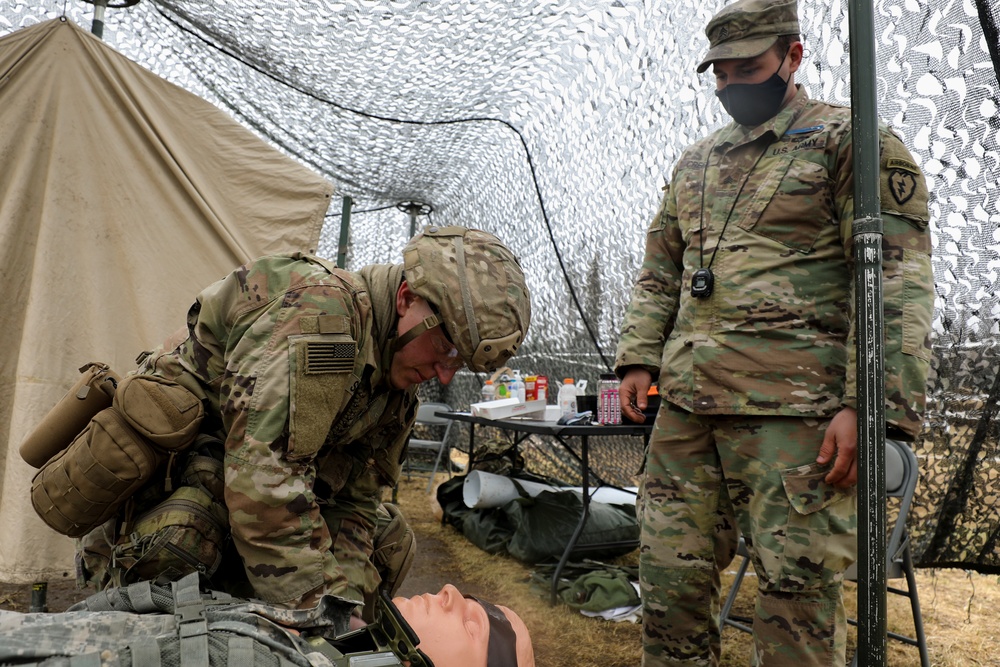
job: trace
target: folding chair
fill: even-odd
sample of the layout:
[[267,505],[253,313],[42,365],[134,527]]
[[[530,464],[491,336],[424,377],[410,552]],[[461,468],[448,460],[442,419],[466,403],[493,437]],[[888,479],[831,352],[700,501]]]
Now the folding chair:
[[[430,493],[437,470],[445,453],[450,451],[448,440],[453,420],[436,416],[435,412],[449,412],[453,409],[447,404],[438,402],[427,402],[420,405],[417,412],[415,427],[423,426],[432,432],[443,432],[440,439],[424,439],[411,436],[408,443],[409,450],[420,449],[437,450],[437,454],[427,487],[427,492]],[[412,467],[409,453],[406,460],[407,479],[409,479]],[[444,464],[450,480],[451,477],[451,464],[449,456]]]
[[[887,586],[887,592],[909,597],[916,638],[888,632],[887,637],[918,648],[922,667],[930,667],[910,547],[910,542],[906,522],[918,479],[918,466],[916,456],[906,444],[892,440],[886,440],[885,471],[887,497],[895,497],[900,499],[899,511],[886,546],[886,580],[906,577],[907,590]],[[731,617],[730,612],[750,563],[749,553],[742,536],[739,543],[737,554],[743,558],[720,614],[720,626],[728,625],[745,632],[753,632],[745,620]],[[857,582],[857,567],[856,562],[845,574],[845,579]],[[851,667],[856,667],[859,658],[856,653]],[[850,624],[857,626],[856,619],[849,619]]]

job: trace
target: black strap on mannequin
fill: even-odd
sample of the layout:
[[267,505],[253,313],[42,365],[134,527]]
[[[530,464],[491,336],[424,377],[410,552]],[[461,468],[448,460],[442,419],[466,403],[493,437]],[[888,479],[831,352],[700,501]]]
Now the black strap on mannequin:
[[492,604],[472,596],[466,595],[466,599],[471,599],[479,603],[485,610],[489,619],[490,629],[488,644],[488,652],[487,667],[517,667],[516,642],[516,635],[506,615],[498,608]]

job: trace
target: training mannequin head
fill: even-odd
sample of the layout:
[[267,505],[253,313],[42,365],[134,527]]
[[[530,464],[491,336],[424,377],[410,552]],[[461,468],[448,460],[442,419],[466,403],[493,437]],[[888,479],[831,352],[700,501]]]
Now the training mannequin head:
[[[501,606],[496,607],[462,595],[455,586],[447,584],[436,594],[426,594],[409,598],[394,598],[393,603],[419,639],[419,647],[433,662],[436,667],[516,667],[512,664],[494,665],[489,659],[508,651],[517,657],[517,667],[534,667],[535,663],[529,632],[522,620],[511,610]],[[491,613],[503,617],[490,619]],[[509,623],[509,632],[503,622]],[[515,647],[508,646],[512,639]]]

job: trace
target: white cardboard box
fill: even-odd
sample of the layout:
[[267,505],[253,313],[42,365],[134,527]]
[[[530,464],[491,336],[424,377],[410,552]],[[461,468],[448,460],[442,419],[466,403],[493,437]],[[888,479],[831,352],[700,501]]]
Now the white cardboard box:
[[515,398],[497,400],[477,403],[470,405],[472,415],[492,419],[502,419],[506,418],[528,416],[542,418],[546,407],[546,401],[540,400],[522,402]]

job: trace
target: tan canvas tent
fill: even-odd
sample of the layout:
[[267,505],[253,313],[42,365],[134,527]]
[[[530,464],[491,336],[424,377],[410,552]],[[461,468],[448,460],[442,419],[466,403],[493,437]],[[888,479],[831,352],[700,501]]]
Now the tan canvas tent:
[[76,368],[91,360],[104,360],[123,373],[133,368],[136,354],[153,346],[180,325],[195,293],[248,259],[262,254],[315,248],[333,187],[325,180],[276,151],[211,104],[150,73],[71,22],[56,19],[0,38],[0,282],[5,298],[0,317],[0,581],[20,584],[72,575],[73,541],[50,530],[36,517],[27,494],[34,471],[19,458],[19,442],[78,377]]

